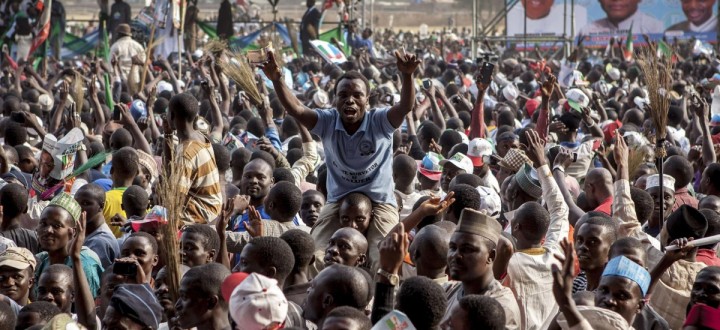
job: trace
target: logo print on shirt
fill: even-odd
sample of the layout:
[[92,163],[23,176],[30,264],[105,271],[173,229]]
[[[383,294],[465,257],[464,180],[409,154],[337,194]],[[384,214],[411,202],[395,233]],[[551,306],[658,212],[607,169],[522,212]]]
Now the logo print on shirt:
[[365,140],[360,142],[359,147],[361,157],[362,156],[367,156],[372,154],[375,153],[374,147],[371,141],[370,141]]

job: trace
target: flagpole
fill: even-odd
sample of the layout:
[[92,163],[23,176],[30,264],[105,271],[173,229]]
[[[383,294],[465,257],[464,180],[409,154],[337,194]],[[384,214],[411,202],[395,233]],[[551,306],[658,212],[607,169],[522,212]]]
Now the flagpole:
[[[186,5],[185,0],[179,0],[180,8],[180,29],[178,35],[178,75],[179,79],[183,80],[182,71],[182,58],[183,60],[182,53],[184,52],[184,44],[182,44],[184,32],[185,16],[185,9]],[[183,47],[181,47],[181,43],[182,45]]]

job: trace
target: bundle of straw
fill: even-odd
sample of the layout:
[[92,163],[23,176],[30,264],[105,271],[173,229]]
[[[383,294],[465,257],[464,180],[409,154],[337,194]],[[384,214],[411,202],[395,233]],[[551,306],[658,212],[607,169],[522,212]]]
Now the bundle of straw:
[[207,42],[203,48],[203,53],[207,54],[211,54],[218,59],[224,51],[228,49],[228,45],[225,40],[217,39],[212,39]]
[[220,66],[224,74],[229,78],[236,82],[239,88],[245,91],[251,102],[253,102],[256,106],[260,106],[263,101],[256,84],[255,74],[245,56],[236,52],[229,52],[226,61],[219,61]]
[[[669,93],[672,87],[672,81],[673,63],[664,58],[658,58],[655,46],[651,45],[642,50],[639,54],[638,59],[638,63],[644,76],[648,91],[648,98],[650,102],[649,109],[651,117],[656,129],[657,142],[663,141],[666,134],[668,112],[670,104],[670,98]],[[665,155],[657,155],[662,157]]]
[[628,156],[628,173],[632,176],[639,168],[645,161],[646,156],[646,152],[641,148],[631,149],[630,148]]
[[167,274],[166,282],[172,301],[177,301],[181,276],[180,267],[181,263],[179,251],[178,230],[183,224],[181,217],[186,199],[186,196],[177,189],[177,183],[182,181],[182,165],[178,160],[172,140],[163,142],[172,144],[164,150],[170,150],[170,155],[164,159],[168,162],[163,166],[160,176],[161,180],[158,184],[157,189],[159,204],[166,208],[167,224],[162,226],[163,238],[162,242],[159,242],[161,246],[161,258],[164,260]]

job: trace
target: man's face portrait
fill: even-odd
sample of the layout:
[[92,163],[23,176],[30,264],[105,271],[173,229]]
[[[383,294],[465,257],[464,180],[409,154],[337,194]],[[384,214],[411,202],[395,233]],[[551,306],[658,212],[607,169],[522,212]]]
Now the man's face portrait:
[[553,4],[555,0],[522,0],[522,4],[525,10],[526,15],[528,19],[539,19],[544,17],[549,14]]
[[623,21],[633,15],[637,11],[640,0],[599,0],[601,6],[606,13],[608,19],[612,22],[616,24]]
[[682,9],[688,21],[697,26],[701,25],[709,20],[712,16],[716,0],[681,0]]

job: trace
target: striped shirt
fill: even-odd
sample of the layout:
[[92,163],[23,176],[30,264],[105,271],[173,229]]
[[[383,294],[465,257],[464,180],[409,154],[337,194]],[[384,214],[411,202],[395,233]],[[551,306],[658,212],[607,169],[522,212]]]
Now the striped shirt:
[[187,194],[187,199],[182,217],[182,221],[193,223],[207,223],[215,219],[220,213],[222,206],[222,195],[219,175],[212,147],[210,143],[203,143],[195,141],[186,141],[178,146],[177,154],[182,156],[182,177],[179,183],[179,187],[182,194]]

